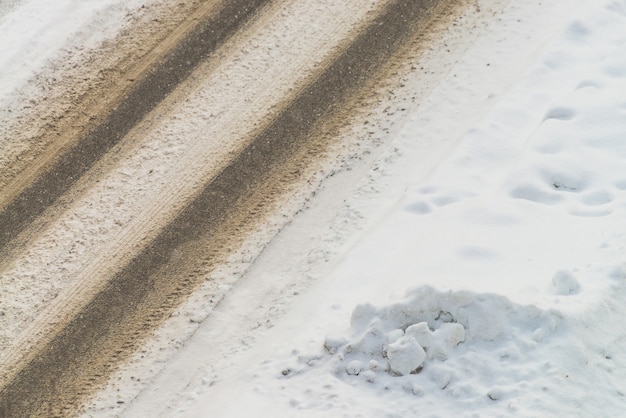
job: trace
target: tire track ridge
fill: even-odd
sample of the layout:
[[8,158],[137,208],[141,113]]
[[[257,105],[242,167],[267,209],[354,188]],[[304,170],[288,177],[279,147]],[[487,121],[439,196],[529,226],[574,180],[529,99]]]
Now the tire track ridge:
[[[196,283],[190,283],[186,277],[175,277],[179,249],[197,242],[209,245],[203,251],[210,256],[220,250],[220,233],[227,237],[229,231],[221,231],[229,218],[245,216],[245,200],[284,167],[295,154],[303,149],[318,124],[341,114],[340,109],[376,72],[381,70],[406,39],[419,30],[419,26],[443,0],[394,0],[384,9],[325,70],[280,111],[273,121],[214,178],[187,207],[180,212],[137,257],[111,278],[104,289],[85,305],[84,309],[60,329],[47,344],[38,348],[32,360],[25,364],[0,388],[0,417],[19,416],[64,416],[88,395],[80,384],[101,381],[116,367],[113,363],[123,361],[151,331],[193,288]],[[139,341],[128,340],[113,347],[110,343],[113,332],[135,336]],[[72,406],[68,409],[63,400],[71,399]]]
[[140,79],[114,110],[105,116],[104,120],[54,161],[53,165],[38,176],[34,181],[19,192],[0,212],[0,259],[4,253],[3,249],[64,193],[89,169],[114,146],[170,93],[188,77],[196,67],[252,18],[269,0],[227,0],[217,12],[198,24],[183,37],[182,41],[167,52],[161,62],[155,63],[142,80]]

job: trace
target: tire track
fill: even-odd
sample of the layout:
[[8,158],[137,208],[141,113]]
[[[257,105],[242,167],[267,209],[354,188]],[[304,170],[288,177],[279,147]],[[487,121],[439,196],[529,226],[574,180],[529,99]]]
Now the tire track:
[[[186,25],[182,25],[182,33],[174,36],[176,42],[172,44],[160,62],[156,62],[112,111],[107,115],[103,121],[86,135],[78,140],[70,149],[58,156],[53,163],[34,174],[35,178],[28,184],[13,192],[13,199],[9,202],[0,203],[0,257],[7,245],[64,193],[89,169],[183,81],[187,78],[196,67],[240,28],[266,4],[269,0],[228,0],[188,32]],[[11,190],[1,191],[11,197]]]
[[[246,232],[258,224],[277,202],[282,189],[298,180],[300,171],[331,140],[318,129],[321,124],[341,123],[347,116],[347,104],[357,94],[380,72],[402,45],[426,27],[426,23],[433,12],[445,10],[447,2],[443,0],[397,0],[391,2],[318,77],[302,90],[252,142],[136,257],[110,280],[104,289],[85,305],[80,314],[70,319],[44,345],[38,346],[28,362],[18,365],[17,371],[0,389],[0,416],[63,416],[74,413],[94,389],[101,385],[118,364],[130,355],[152,331],[203,279],[197,272],[223,261],[231,247],[241,241]],[[103,135],[118,141],[121,137],[117,132],[111,133],[114,125],[103,124]],[[50,197],[52,201],[64,191],[59,187],[57,194]]]

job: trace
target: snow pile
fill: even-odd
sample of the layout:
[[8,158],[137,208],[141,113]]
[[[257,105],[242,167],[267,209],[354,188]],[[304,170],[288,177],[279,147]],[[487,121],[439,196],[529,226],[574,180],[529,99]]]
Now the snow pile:
[[[324,345],[327,355],[320,357],[299,356],[300,365],[283,371],[283,376],[306,374],[312,364],[329,361],[329,368],[340,381],[353,385],[364,385],[372,390],[419,396],[445,391],[455,398],[468,399],[485,398],[493,401],[498,399],[535,375],[531,372],[537,346],[543,343],[560,328],[561,314],[552,310],[542,310],[535,306],[517,305],[503,296],[462,291],[454,292],[440,292],[429,286],[423,286],[407,293],[406,300],[377,308],[370,304],[359,305],[354,310],[351,320],[352,336],[348,338],[326,338]],[[511,372],[510,366],[519,361],[528,362],[526,376]]]

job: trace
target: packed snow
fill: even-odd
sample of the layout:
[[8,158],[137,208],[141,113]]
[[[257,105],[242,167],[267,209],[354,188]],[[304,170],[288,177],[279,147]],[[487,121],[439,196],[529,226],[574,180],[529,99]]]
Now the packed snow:
[[[626,330],[621,328],[626,295],[624,251],[626,231],[626,0],[551,0],[542,5],[510,3],[483,31],[476,29],[474,43],[459,55],[446,78],[399,123],[388,151],[376,158],[365,175],[357,169],[338,174],[271,244],[235,284],[220,288],[220,305],[204,316],[201,306],[192,307],[205,323],[157,363],[129,367],[87,410],[86,416],[360,417],[455,416],[623,416],[626,409]],[[1,94],[24,81],[27,60],[15,61],[6,46],[0,52],[3,67],[11,71],[0,87]],[[0,12],[1,29],[30,10],[11,1]],[[346,197],[332,187],[351,191]],[[57,8],[49,19],[66,9]]]

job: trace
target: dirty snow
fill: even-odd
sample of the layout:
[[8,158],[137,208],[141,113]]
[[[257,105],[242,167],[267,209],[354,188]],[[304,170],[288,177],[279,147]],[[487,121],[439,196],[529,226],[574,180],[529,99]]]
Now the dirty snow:
[[[11,262],[0,277],[0,285],[5,289],[0,298],[0,307],[8,313],[0,316],[0,363],[12,360],[3,356],[29,335],[29,331],[43,326],[65,306],[78,299],[78,294],[98,286],[115,265],[131,253],[120,248],[131,248],[136,251],[158,232],[157,226],[173,216],[221,167],[217,162],[226,160],[247,141],[255,127],[246,122],[262,120],[272,113],[275,106],[307,75],[328,58],[338,43],[379,4],[372,4],[372,8],[355,7],[345,14],[346,6],[331,1],[307,5],[283,4],[283,13],[268,25],[262,20],[256,25],[248,25],[249,38],[239,45],[224,47],[235,49],[212,71],[199,67],[196,74],[210,74],[193,86],[181,86],[172,96],[186,94],[180,103],[170,104],[170,113],[155,111],[142,126],[131,132],[109,162],[110,170],[92,187],[77,185],[87,190],[54,223],[43,231],[24,253]],[[297,32],[303,36],[282,47],[283,56],[274,56],[272,51],[287,39],[294,38]],[[316,24],[302,28],[299,22],[316,13]],[[241,101],[233,103],[231,97],[241,97]],[[162,196],[156,204],[154,196]],[[271,83],[274,89],[263,88]],[[97,15],[98,8],[90,11]]]
[[0,106],[7,106],[18,97],[22,90],[26,89],[33,76],[49,65],[52,60],[65,52],[74,50],[74,54],[98,47],[104,40],[113,38],[125,25],[127,16],[155,0],[111,0],[96,2],[92,1],[60,0],[52,2],[43,0],[11,0],[0,2]]

